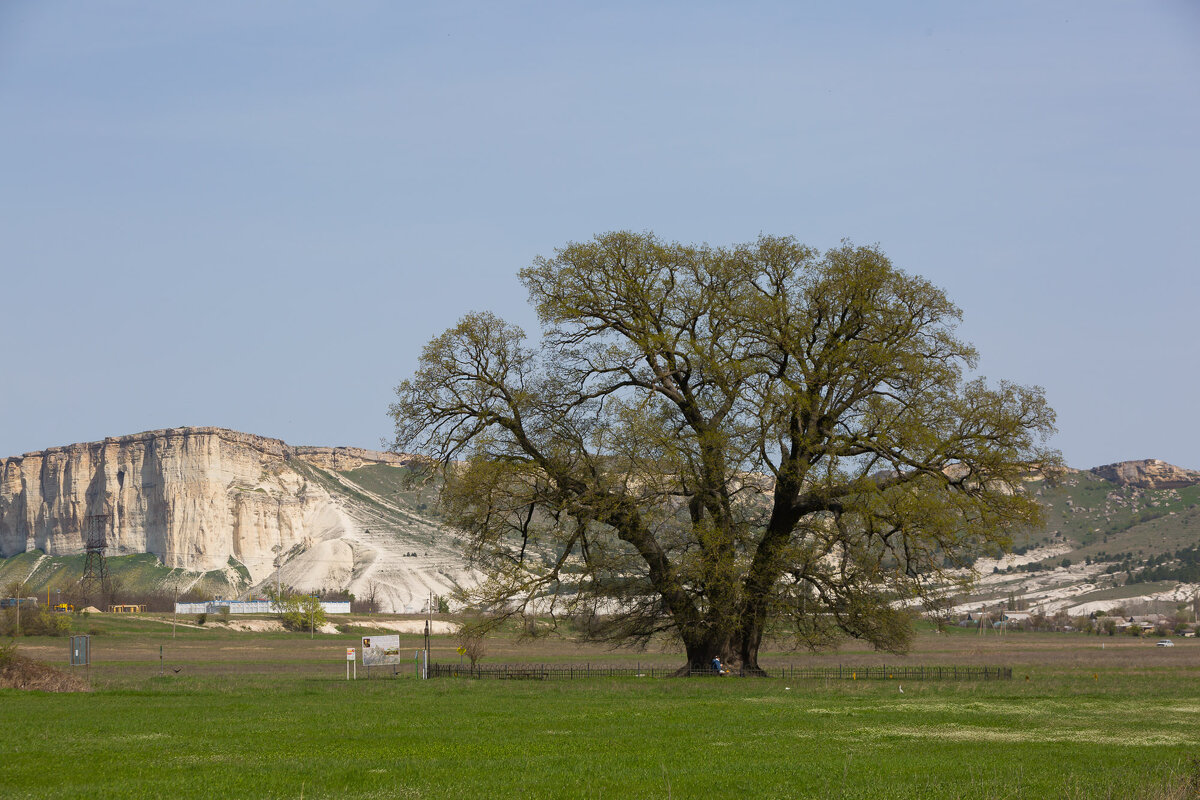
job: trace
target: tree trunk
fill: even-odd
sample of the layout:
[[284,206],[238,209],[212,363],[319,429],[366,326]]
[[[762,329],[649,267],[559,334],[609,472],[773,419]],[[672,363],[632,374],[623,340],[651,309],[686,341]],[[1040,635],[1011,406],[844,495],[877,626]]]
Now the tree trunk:
[[686,674],[690,672],[712,672],[712,661],[714,657],[719,658],[723,666],[729,669],[735,668],[736,649],[732,640],[732,633],[728,631],[709,631],[683,636],[688,662],[677,674]]
[[767,674],[758,664],[757,658],[762,638],[763,628],[763,620],[748,614],[739,638],[739,654],[743,674],[763,677]]
[[756,550],[744,582],[743,593],[744,598],[737,638],[743,671],[747,674],[762,676],[766,674],[758,664],[757,658],[768,614],[768,597],[782,573],[780,554],[800,518],[800,512],[794,507],[800,485],[797,479],[781,477],[777,483],[772,514],[765,532]]

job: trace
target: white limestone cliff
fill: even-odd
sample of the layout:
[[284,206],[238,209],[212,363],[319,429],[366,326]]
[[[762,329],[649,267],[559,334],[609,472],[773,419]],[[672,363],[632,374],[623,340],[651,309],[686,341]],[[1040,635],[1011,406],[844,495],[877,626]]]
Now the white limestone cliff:
[[370,505],[353,500],[365,491],[339,492],[337,472],[372,464],[405,466],[413,457],[351,448],[291,447],[281,441],[214,427],[166,429],[50,449],[0,460],[0,557],[37,549],[54,556],[83,553],[89,528],[101,525],[109,555],[152,553],[165,565],[199,573],[244,567],[254,585],[275,579],[278,552],[283,554],[279,580],[302,589],[347,589],[365,597],[373,587],[386,610],[417,610],[429,591],[446,595],[459,581],[472,579],[446,530],[384,498],[370,497]]

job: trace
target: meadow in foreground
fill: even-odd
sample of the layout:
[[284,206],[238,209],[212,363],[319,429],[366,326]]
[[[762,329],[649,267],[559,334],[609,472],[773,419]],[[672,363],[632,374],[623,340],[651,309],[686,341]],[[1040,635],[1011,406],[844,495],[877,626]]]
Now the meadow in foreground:
[[[1010,798],[1163,796],[1161,788],[1188,771],[1200,740],[1200,646],[1184,641],[1168,657],[1143,644],[1112,661],[1115,643],[1086,666],[1096,640],[1065,636],[1029,640],[1043,656],[1018,663],[1013,681],[898,684],[894,682],[791,682],[767,679],[615,679],[564,681],[416,680],[406,674],[347,683],[336,655],[353,642],[346,638],[186,631],[180,638],[128,625],[100,639],[110,656],[108,667],[98,663],[91,694],[0,693],[0,795],[7,798],[108,797],[390,798],[395,797],[620,797]],[[979,649],[970,638],[924,636],[908,662],[943,663]],[[158,675],[157,644],[191,653]],[[61,648],[61,642],[29,642],[33,650]],[[870,654],[842,653],[847,663]]]

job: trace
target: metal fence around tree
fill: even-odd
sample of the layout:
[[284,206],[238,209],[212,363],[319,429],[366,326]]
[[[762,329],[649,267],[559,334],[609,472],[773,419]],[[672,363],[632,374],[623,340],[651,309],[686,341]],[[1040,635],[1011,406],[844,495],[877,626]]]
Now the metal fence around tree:
[[[934,680],[1006,680],[1012,678],[1012,668],[995,666],[797,666],[789,665],[763,668],[764,677],[804,680],[900,680],[911,681]],[[657,678],[683,675],[678,668],[655,666],[638,666],[516,664],[460,665],[430,663],[428,674],[429,678],[457,678],[535,680],[619,677],[640,677]],[[692,677],[721,677],[713,670],[694,670],[685,674]],[[748,674],[735,670],[725,675],[744,677]]]

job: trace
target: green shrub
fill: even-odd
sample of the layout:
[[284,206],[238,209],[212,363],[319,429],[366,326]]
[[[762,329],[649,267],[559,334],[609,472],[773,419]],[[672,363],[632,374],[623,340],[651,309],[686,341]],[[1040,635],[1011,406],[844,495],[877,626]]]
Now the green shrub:
[[207,621],[207,613],[199,613],[196,618],[196,623],[200,626],[204,626]]
[[14,662],[16,658],[16,642],[13,640],[8,643],[0,643],[0,668],[3,668]]
[[69,615],[55,613],[36,607],[26,607],[21,610],[19,631],[17,627],[15,609],[6,609],[4,614],[0,616],[0,635],[13,636],[21,635],[32,636],[60,636],[69,635],[71,631],[71,620]]
[[322,626],[325,622],[325,613],[318,598],[289,591],[284,591],[279,597],[270,592],[273,606],[285,629],[295,631],[303,631]]
[[43,612],[38,615],[39,621],[39,628],[36,632],[30,628],[30,634],[60,637],[70,635],[72,630],[72,621],[69,615],[47,612]]

